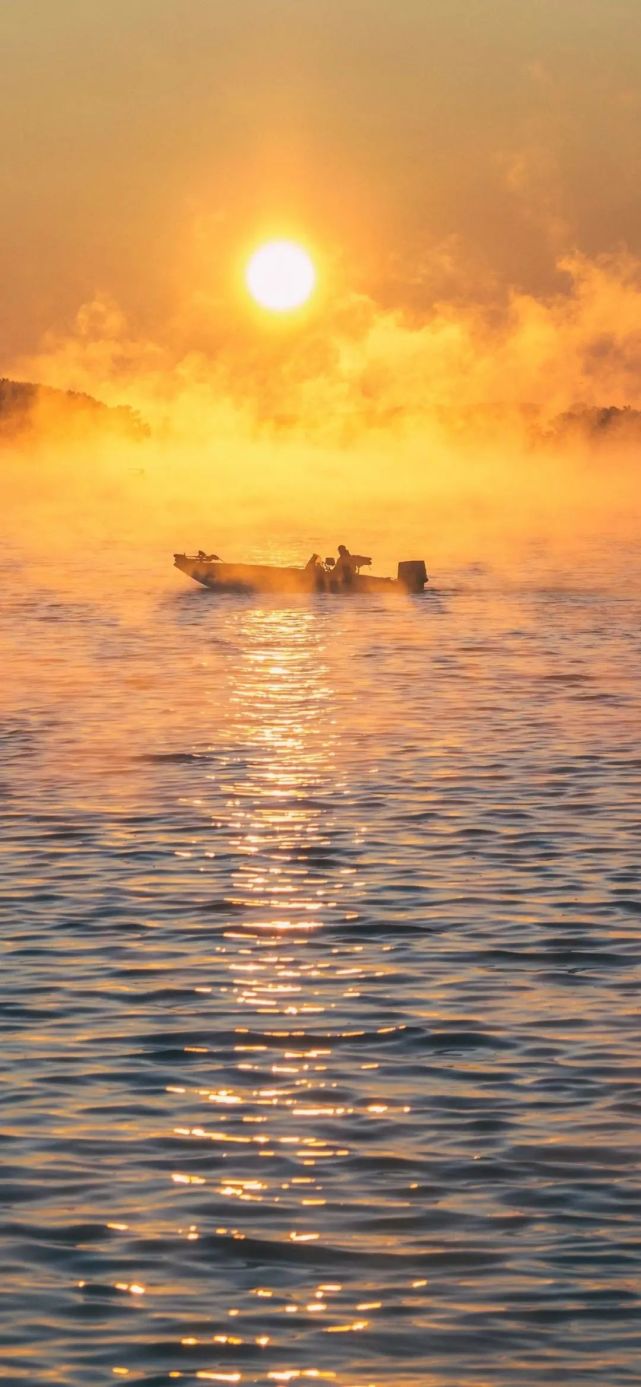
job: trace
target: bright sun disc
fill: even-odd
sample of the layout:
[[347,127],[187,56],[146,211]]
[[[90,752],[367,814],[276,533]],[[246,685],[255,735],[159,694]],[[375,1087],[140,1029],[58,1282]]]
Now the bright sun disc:
[[246,283],[252,297],[261,307],[278,312],[286,312],[300,307],[308,300],[314,289],[316,281],[316,274],[313,263],[305,250],[293,242],[278,240],[263,245],[251,257],[246,270]]

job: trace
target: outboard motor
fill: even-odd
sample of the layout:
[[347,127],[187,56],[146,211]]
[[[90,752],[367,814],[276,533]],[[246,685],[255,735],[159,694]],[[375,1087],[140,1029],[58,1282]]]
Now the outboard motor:
[[404,561],[398,563],[397,577],[399,582],[411,593],[422,593],[428,580],[428,576],[424,560],[417,561]]

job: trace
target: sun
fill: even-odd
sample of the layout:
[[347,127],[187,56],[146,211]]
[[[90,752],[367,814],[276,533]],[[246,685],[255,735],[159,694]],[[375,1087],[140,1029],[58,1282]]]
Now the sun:
[[286,240],[274,240],[259,247],[251,257],[247,265],[245,275],[247,287],[251,296],[261,307],[274,312],[284,313],[301,307],[308,301],[316,285],[316,272],[313,262],[305,249],[296,243]]

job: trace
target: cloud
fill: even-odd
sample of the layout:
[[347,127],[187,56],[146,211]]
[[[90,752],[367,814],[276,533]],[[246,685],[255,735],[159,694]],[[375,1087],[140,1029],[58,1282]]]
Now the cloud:
[[[425,418],[487,408],[510,415],[526,404],[549,417],[577,405],[641,404],[641,264],[624,251],[592,260],[576,251],[557,263],[566,288],[546,298],[513,290],[504,304],[440,302],[418,319],[358,295],[329,300],[299,327],[242,321],[238,315],[215,325],[215,337],[208,349],[185,350],[190,324],[182,322],[178,335],[169,328],[154,342],[133,335],[119,306],[102,294],[82,308],[67,335],[48,335],[37,353],[14,364],[18,375],[60,388],[84,390],[110,403],[129,403],[167,421],[172,412],[178,429],[182,421],[227,413],[235,428],[242,417],[251,428],[345,440],[373,429],[410,432]],[[202,305],[194,309],[193,334],[197,339]]]
[[[638,523],[638,466],[629,428],[598,429],[584,412],[604,406],[641,408],[641,265],[624,251],[594,260],[576,252],[559,261],[560,292],[542,298],[514,290],[503,304],[441,302],[420,317],[387,308],[364,296],[331,294],[303,323],[276,325],[238,313],[214,324],[209,347],[202,345],[201,303],[192,308],[193,337],[201,339],[199,350],[185,348],[192,334],[187,313],[154,342],[133,333],[118,305],[102,294],[82,308],[67,335],[48,335],[37,353],[14,364],[17,375],[137,408],[151,426],[151,438],[140,444],[103,439],[73,452],[58,434],[44,434],[40,453],[15,472],[17,495],[40,493],[75,517],[73,523],[113,532],[143,527],[167,543],[212,545],[226,525],[264,533],[268,527],[306,536],[334,525],[337,513],[354,520],[364,541],[390,527],[409,530],[425,515],[437,533],[476,546],[481,528],[515,537],[538,527],[567,543],[568,524],[617,529]],[[597,436],[614,461],[595,464]],[[557,417],[572,412],[572,427],[556,428]]]

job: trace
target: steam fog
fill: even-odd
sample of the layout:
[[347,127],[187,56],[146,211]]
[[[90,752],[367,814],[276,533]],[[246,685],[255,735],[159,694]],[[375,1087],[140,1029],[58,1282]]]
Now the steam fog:
[[[167,329],[154,343],[135,338],[118,306],[103,297],[82,308],[68,335],[48,335],[38,352],[11,362],[6,375],[62,390],[84,391],[118,411],[112,415],[72,408],[63,397],[42,393],[19,429],[8,415],[2,433],[3,486],[9,530],[31,553],[108,540],[158,552],[155,567],[175,548],[222,547],[236,558],[265,552],[302,560],[310,544],[331,551],[340,539],[372,549],[383,567],[410,553],[424,554],[433,570],[454,560],[495,562],[519,556],[530,539],[566,549],[597,535],[608,542],[634,534],[638,521],[641,378],[641,269],[628,255],[592,261],[578,256],[564,265],[566,292],[546,299],[514,292],[504,307],[438,305],[420,318],[387,311],[365,297],[326,297],[301,322],[258,328],[239,308],[198,351],[187,349],[185,338],[200,333]],[[120,417],[123,404],[137,417]]]

